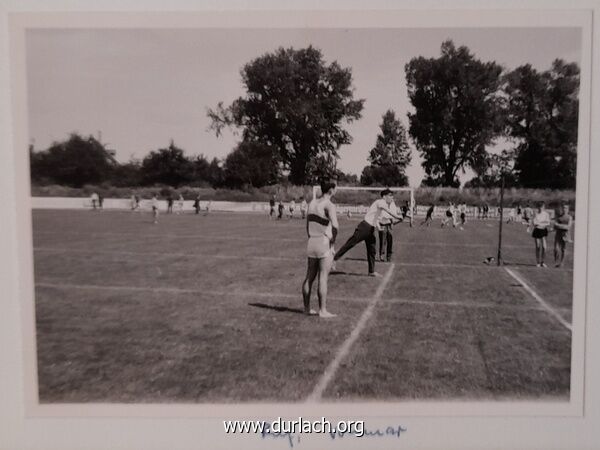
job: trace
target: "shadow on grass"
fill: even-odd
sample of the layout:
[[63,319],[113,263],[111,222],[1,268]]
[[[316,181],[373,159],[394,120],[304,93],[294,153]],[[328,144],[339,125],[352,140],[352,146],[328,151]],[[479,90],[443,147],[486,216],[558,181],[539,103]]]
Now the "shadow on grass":
[[337,270],[333,270],[328,274],[333,276],[338,275],[356,276],[359,277],[369,277],[369,275],[365,273],[360,273],[348,272]]
[[294,313],[305,314],[304,313],[303,309],[297,308],[292,308],[284,306],[270,305],[269,305],[262,303],[250,303],[247,305],[260,308],[273,310],[279,312],[290,312]]

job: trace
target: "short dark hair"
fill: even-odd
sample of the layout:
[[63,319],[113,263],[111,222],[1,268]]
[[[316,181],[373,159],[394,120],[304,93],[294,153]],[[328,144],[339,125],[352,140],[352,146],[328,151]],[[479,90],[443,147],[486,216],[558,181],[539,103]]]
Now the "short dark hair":
[[387,195],[392,194],[392,191],[391,190],[386,188],[382,192],[381,190],[380,196],[383,197]]
[[329,179],[325,179],[321,180],[320,185],[322,195],[323,195],[327,194],[330,190],[336,187],[336,183],[333,181]]

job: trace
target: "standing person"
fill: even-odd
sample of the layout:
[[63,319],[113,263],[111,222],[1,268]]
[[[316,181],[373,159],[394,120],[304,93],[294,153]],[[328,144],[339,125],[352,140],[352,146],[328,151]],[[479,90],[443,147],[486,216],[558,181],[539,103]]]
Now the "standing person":
[[529,203],[527,203],[526,207],[525,207],[523,215],[523,219],[525,223],[527,226],[527,233],[529,233],[531,229],[531,222],[533,217],[533,213],[532,208],[531,208]]
[[270,210],[269,215],[269,219],[272,220],[275,216],[275,196],[272,196],[269,201]]
[[[385,212],[382,212],[379,219],[377,227],[379,238],[379,260],[390,262],[393,251],[393,239],[392,230],[393,220],[391,216]],[[398,212],[395,204],[393,201],[389,206],[390,211],[395,214]]]
[[368,276],[381,276],[375,270],[376,240],[374,232],[380,216],[382,212],[385,212],[398,221],[403,221],[402,217],[391,212],[389,208],[393,200],[393,193],[388,189],[384,189],[380,194],[381,198],[372,203],[363,219],[358,225],[353,234],[335,255],[334,261],[338,260],[347,252],[361,241],[365,241],[367,254],[368,266]]
[[295,207],[295,198],[293,198],[290,203],[289,206],[289,214],[290,218],[293,218]]
[[562,266],[564,259],[568,234],[572,224],[572,218],[569,213],[569,205],[566,203],[560,206],[554,224],[555,235],[554,246],[554,255],[555,267],[559,268]]
[[137,204],[136,197],[134,194],[132,194],[130,202],[131,202],[131,210],[133,211],[137,208]]
[[432,218],[435,208],[435,207],[432,203],[428,209],[427,211],[425,220],[422,222],[421,222],[420,226],[423,226],[425,223],[428,228],[432,222],[433,218]]
[[135,209],[139,210],[140,208],[140,197],[136,194],[134,195],[135,201]]
[[167,197],[167,214],[172,214],[173,212],[173,205],[174,201],[173,197],[171,193],[169,193]]
[[306,217],[308,206],[308,205],[304,197],[301,197],[301,204],[300,208],[301,214],[302,219],[305,219]]
[[158,199],[156,194],[154,194],[151,201],[151,205],[153,214],[153,222],[154,224],[158,224],[159,209]]
[[466,216],[467,208],[466,203],[462,203],[459,207],[460,215],[460,229],[463,230],[464,230],[464,226],[466,223]]
[[177,206],[178,206],[176,214],[178,214],[183,213],[184,205],[184,198],[182,194],[180,194],[178,199]]
[[195,214],[198,215],[200,211],[200,195],[198,194],[195,199],[193,205],[195,210]]
[[313,282],[318,275],[318,289],[319,315],[322,319],[336,317],[327,310],[328,276],[332,266],[334,252],[333,248],[337,235],[339,226],[337,220],[335,206],[331,200],[335,193],[336,187],[335,183],[328,181],[321,181],[321,197],[312,199],[308,206],[306,226],[308,238],[307,251],[308,260],[306,276],[302,286],[304,313],[308,315],[313,315],[317,313],[310,308],[310,299]]
[[102,194],[100,194],[98,195],[98,199],[99,209],[102,210],[103,210],[103,206],[104,198]]
[[99,197],[97,193],[95,192],[94,191],[91,195],[91,201],[93,209],[96,210],[99,202]]
[[550,217],[547,211],[546,212],[544,202],[539,202],[537,212],[533,219],[533,229],[532,236],[535,241],[537,267],[547,267],[544,261],[546,248],[546,237],[548,234],[548,229],[550,225]]
[[284,210],[284,206],[282,201],[280,200],[278,204],[278,214],[277,219],[280,220],[282,219]]

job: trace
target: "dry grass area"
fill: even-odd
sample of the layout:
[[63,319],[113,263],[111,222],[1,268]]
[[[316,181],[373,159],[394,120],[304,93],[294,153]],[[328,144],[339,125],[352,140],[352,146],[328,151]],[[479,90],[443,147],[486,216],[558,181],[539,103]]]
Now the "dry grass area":
[[[383,280],[368,277],[363,244],[351,251],[330,279],[330,310],[339,316],[327,321],[301,314],[300,286],[305,272],[305,226],[301,220],[270,221],[264,216],[251,214],[161,215],[156,226],[148,213],[37,210],[33,212],[36,291],[36,313],[40,398],[41,402],[292,402],[306,399],[357,324]],[[437,220],[431,228],[400,225],[395,228],[395,267],[367,323],[324,391],[323,400],[480,399],[569,399],[571,334],[502,268],[482,264],[483,259],[496,253],[497,224],[492,221],[467,223],[466,230],[440,228]],[[536,269],[532,241],[521,224],[505,225],[504,254],[513,269],[568,322],[572,306],[572,254],[563,269]],[[358,221],[342,219],[339,246],[352,232]],[[379,262],[377,270],[383,273],[390,266]]]

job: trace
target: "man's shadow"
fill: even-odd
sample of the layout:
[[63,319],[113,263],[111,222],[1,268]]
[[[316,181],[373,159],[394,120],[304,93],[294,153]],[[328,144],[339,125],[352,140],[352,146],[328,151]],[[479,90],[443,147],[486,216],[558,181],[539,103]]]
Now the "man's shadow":
[[292,308],[284,306],[272,305],[270,305],[262,303],[250,303],[247,305],[255,307],[272,310],[279,312],[288,312],[295,313],[304,314],[304,310],[299,308]]

